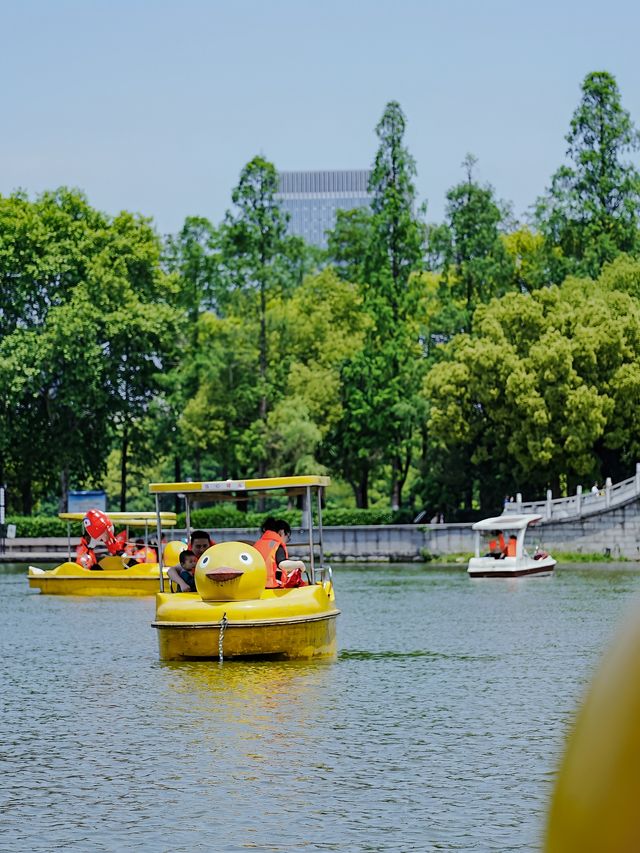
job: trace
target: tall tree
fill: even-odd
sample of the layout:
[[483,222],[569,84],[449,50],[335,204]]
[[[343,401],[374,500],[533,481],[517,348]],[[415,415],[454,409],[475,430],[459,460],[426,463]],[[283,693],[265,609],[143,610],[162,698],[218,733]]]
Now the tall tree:
[[216,291],[217,278],[216,269],[217,233],[210,221],[203,217],[188,217],[178,235],[169,235],[165,241],[163,261],[168,271],[177,275],[180,280],[177,295],[177,304],[185,310],[193,335],[196,333],[198,317],[203,309],[217,310],[219,302],[219,295]]
[[221,292],[228,294],[222,310],[227,314],[245,317],[248,324],[256,322],[258,346],[257,376],[258,408],[252,430],[251,459],[246,462],[263,477],[267,467],[265,435],[269,406],[281,393],[269,379],[269,368],[278,358],[269,351],[268,320],[269,299],[277,294],[289,293],[300,284],[308,263],[303,240],[286,235],[287,218],[275,198],[277,190],[277,172],[272,164],[259,155],[250,161],[241,172],[239,183],[231,195],[236,211],[228,212],[222,227],[217,269],[221,284]]
[[[367,506],[371,473],[380,464],[389,470],[391,506],[398,509],[402,500],[402,490],[409,468],[416,424],[419,418],[418,390],[420,385],[421,355],[415,319],[418,291],[413,273],[421,269],[424,230],[416,210],[415,163],[404,143],[406,120],[398,102],[389,102],[376,129],[379,145],[370,181],[372,215],[357,214],[340,220],[330,242],[337,260],[344,262],[351,273],[360,277],[364,307],[371,320],[362,350],[346,361],[342,369],[342,419],[332,432],[327,450],[339,463],[343,474],[352,485],[359,506]],[[362,263],[357,260],[358,249],[364,252]],[[344,237],[351,235],[352,247],[345,243]]]
[[432,267],[442,271],[442,302],[458,306],[458,332],[471,329],[473,312],[478,305],[506,292],[511,285],[513,265],[501,238],[502,227],[508,216],[508,210],[496,201],[493,189],[490,185],[482,186],[475,179],[473,171],[477,161],[470,153],[464,160],[465,180],[447,192],[446,219],[445,224],[429,229],[429,249]]
[[622,252],[635,253],[639,246],[640,174],[632,163],[625,161],[625,155],[639,147],[639,138],[629,113],[622,107],[620,93],[614,76],[604,70],[587,74],[582,85],[582,98],[572,118],[567,140],[567,155],[572,164],[563,166],[553,176],[550,189],[536,204],[535,218],[550,247],[559,247],[566,259],[565,267],[558,269],[559,277],[571,271],[596,277],[604,263]]

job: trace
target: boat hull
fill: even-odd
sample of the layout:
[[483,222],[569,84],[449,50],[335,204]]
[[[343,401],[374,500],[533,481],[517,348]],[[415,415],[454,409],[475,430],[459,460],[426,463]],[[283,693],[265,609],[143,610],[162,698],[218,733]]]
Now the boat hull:
[[471,578],[502,578],[536,576],[548,576],[552,574],[555,568],[556,562],[553,558],[548,557],[540,560],[529,559],[525,560],[506,558],[502,560],[495,560],[491,558],[477,558],[469,560],[468,573]]
[[154,564],[110,571],[90,571],[70,561],[47,572],[30,565],[28,572],[28,581],[30,588],[40,590],[42,594],[55,595],[105,596],[150,596],[156,594],[159,588],[159,578],[158,565]]
[[265,590],[261,598],[249,601],[205,602],[196,594],[157,594],[156,620],[152,626],[158,630],[159,655],[161,660],[219,659],[222,630],[222,650],[224,659],[265,657],[279,659],[335,658],[337,652],[336,633],[336,620],[339,613],[335,606],[333,591],[329,584],[286,590]]

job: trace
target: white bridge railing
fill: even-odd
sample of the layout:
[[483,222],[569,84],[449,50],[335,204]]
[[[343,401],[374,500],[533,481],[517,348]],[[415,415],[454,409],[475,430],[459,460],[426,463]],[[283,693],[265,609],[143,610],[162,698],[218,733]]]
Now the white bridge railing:
[[596,492],[592,491],[583,494],[582,485],[577,487],[576,494],[568,497],[552,499],[552,491],[548,489],[546,500],[529,502],[522,502],[522,495],[518,493],[515,500],[506,502],[503,510],[505,514],[529,513],[542,515],[545,520],[558,520],[568,518],[580,517],[597,513],[622,505],[640,496],[640,463],[636,463],[636,475],[613,485],[611,479],[607,478],[604,486]]

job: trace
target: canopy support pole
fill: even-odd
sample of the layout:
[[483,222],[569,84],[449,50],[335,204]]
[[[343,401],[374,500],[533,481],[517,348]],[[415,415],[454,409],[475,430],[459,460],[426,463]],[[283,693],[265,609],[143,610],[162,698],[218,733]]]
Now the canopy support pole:
[[310,556],[310,568],[312,583],[315,583],[314,549],[313,532],[313,509],[312,502],[311,487],[307,486],[305,490],[305,511],[307,518],[307,523],[309,540]]
[[160,587],[160,593],[164,592],[163,556],[161,544],[162,530],[162,524],[160,514],[160,508],[159,495],[157,492],[155,496],[156,512],[157,540],[158,542],[158,558]]

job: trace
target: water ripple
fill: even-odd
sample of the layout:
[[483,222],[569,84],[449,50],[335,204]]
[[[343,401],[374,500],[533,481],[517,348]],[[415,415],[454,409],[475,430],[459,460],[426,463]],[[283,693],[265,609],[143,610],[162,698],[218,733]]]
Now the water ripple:
[[531,851],[539,846],[549,791],[568,725],[590,674],[619,617],[639,587],[639,576],[631,572],[565,572],[548,581],[473,583],[462,572],[369,566],[337,569],[340,651],[336,663],[214,662],[163,663],[158,660],[151,598],[137,600],[56,598],[30,593],[21,574],[2,573],[0,636],[4,653],[0,750],[2,838],[0,849],[9,853],[65,851],[349,851]]

